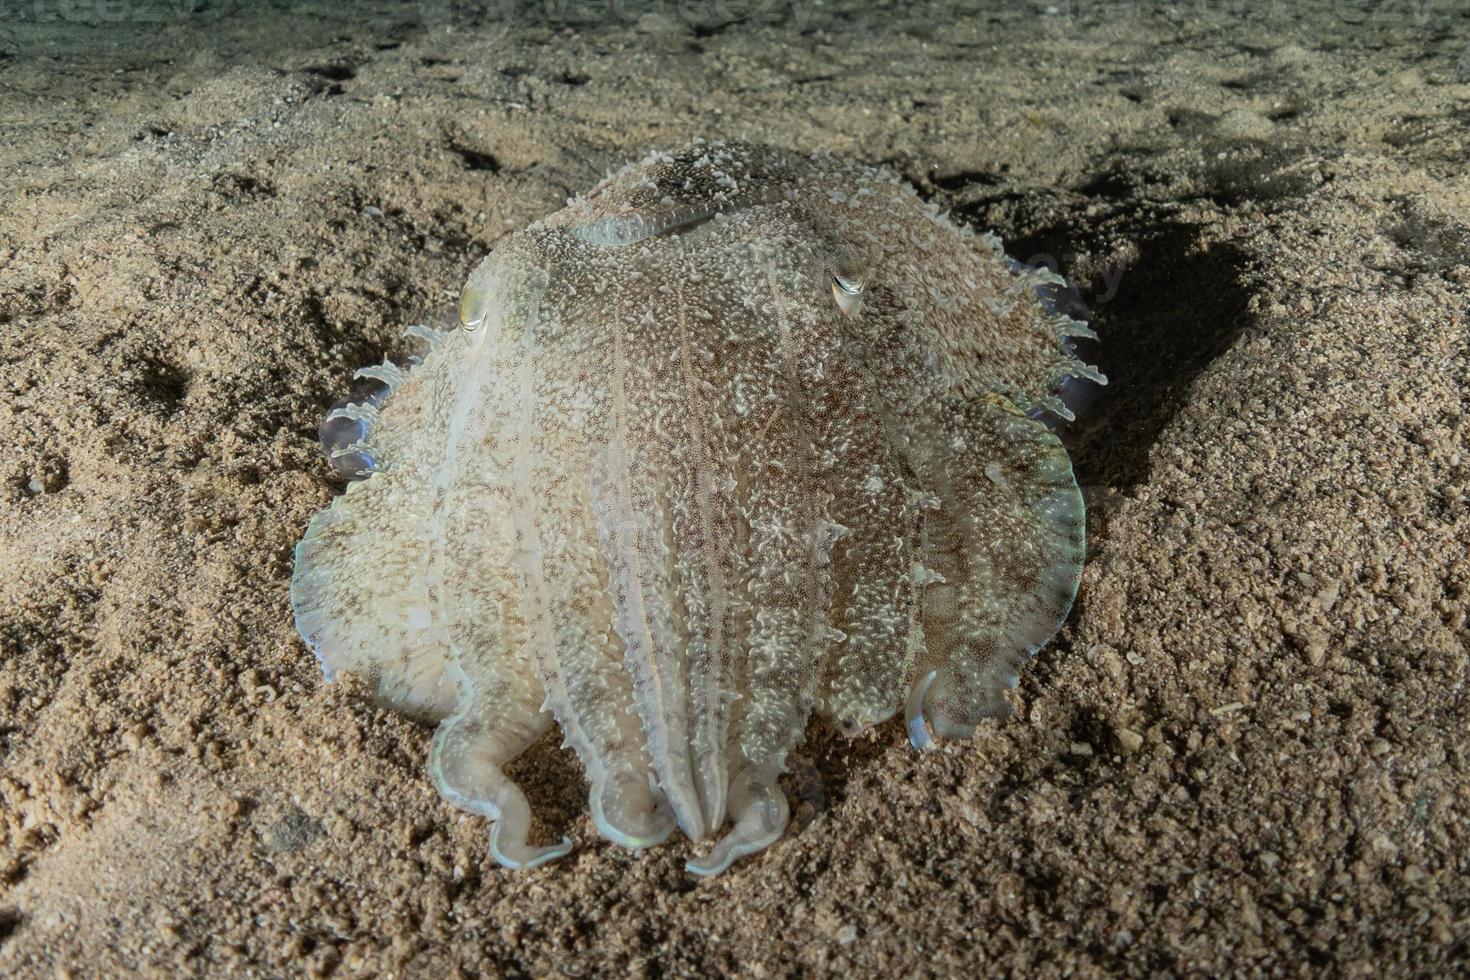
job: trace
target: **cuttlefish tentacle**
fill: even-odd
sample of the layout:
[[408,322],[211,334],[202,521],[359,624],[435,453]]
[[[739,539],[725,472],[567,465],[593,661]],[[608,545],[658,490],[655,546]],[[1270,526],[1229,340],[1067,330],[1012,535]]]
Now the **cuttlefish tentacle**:
[[[513,673],[503,679],[497,690],[487,690],[483,684],[466,691],[461,710],[440,723],[431,745],[430,773],[437,790],[455,806],[491,819],[490,852],[497,862],[508,868],[527,868],[545,864],[569,853],[573,846],[565,836],[557,845],[535,846],[528,843],[532,812],[523,791],[504,774],[502,767],[536,741],[552,723],[551,715],[538,709],[541,694],[530,677]],[[458,671],[460,683],[468,688],[473,684]]]

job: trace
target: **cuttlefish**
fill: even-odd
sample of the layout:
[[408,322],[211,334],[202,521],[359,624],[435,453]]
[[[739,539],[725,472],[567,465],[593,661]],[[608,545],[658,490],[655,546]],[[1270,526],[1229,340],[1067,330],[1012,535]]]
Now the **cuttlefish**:
[[587,773],[591,816],[601,836],[631,849],[661,843],[678,827],[692,842],[718,836],[687,868],[710,875],[778,840],[789,819],[779,779],[813,712],[849,736],[903,712],[912,744],[971,734],[983,719],[1004,714],[1022,662],[1057,634],[1077,591],[1084,555],[1084,507],[1067,454],[1045,417],[1070,417],[1063,384],[1106,379],[1074,355],[1072,341],[1096,335],[1050,300],[1062,278],[1009,260],[995,237],[955,225],[892,172],[837,158],[735,143],[701,142],[627,166],[560,211],[497,243],[463,286],[457,328],[409,328],[430,344],[420,364],[363,368],[358,398],[335,406],[321,431],[332,462],[353,481],[309,526],[297,549],[291,592],[298,629],[331,676],[342,670],[370,675],[387,705],[437,721],[428,769],[447,801],[490,819],[489,851],[505,867],[534,867],[567,853],[571,844],[532,845],[530,804],[504,767],[556,723]]

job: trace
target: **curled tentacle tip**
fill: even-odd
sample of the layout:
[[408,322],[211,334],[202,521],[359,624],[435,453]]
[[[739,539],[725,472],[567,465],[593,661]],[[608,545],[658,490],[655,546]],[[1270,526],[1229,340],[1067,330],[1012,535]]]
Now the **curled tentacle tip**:
[[685,870],[689,873],[703,877],[712,877],[726,870],[733,861],[732,857],[717,858],[715,853],[702,858],[692,858],[685,863]]
[[508,869],[528,869],[552,862],[566,855],[574,848],[568,837],[564,836],[558,844],[540,847],[534,847],[521,842],[503,847],[499,840],[498,824],[491,832],[491,853],[497,862]]
[[937,677],[937,670],[931,670],[916,681],[910,691],[905,708],[906,725],[911,745],[916,749],[922,750],[928,748],[932,743],[929,727],[924,715],[924,701],[930,688]]
[[786,826],[787,816],[781,803],[762,807],[759,813],[763,816],[761,830],[756,830],[738,825],[716,844],[708,855],[689,859],[685,865],[686,871],[706,878],[724,873],[737,859],[762,851],[780,837]]
[[677,822],[671,807],[661,801],[651,810],[643,813],[621,812],[616,823],[611,819],[603,802],[595,793],[591,802],[593,821],[599,835],[605,839],[629,849],[641,849],[659,845],[668,839],[676,828]]
[[512,819],[508,821],[500,816],[499,809],[488,804],[485,813],[495,820],[490,829],[490,851],[496,861],[507,868],[516,869],[534,867],[560,858],[571,851],[572,845],[569,837],[563,836],[558,844],[546,846],[534,846],[527,843],[526,839],[528,827],[524,820]]
[[628,849],[639,850],[657,846],[665,842],[672,834],[677,825],[671,815],[666,821],[651,819],[639,825],[632,825],[625,827],[617,827],[606,821],[597,821],[596,826],[599,834],[608,840]]
[[921,751],[931,748],[933,743],[926,723],[922,715],[909,719],[908,724],[909,740],[913,748]]
[[711,877],[722,873],[741,857],[761,849],[765,845],[747,840],[737,829],[716,844],[707,855],[690,859],[684,864],[687,872],[703,877]]

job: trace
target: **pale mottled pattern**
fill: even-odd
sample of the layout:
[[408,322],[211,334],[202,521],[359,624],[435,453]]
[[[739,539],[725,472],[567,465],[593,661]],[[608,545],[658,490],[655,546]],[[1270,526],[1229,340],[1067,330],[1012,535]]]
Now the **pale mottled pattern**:
[[626,847],[653,845],[679,827],[692,839],[720,838],[690,869],[711,874],[780,837],[789,811],[777,783],[814,710],[849,734],[905,711],[912,741],[970,733],[981,718],[1002,714],[1019,665],[1057,631],[1075,595],[1083,558],[1083,507],[1065,451],[1036,414],[1068,411],[1054,394],[1067,376],[1103,380],[1071,356],[1066,338],[1091,334],[1044,302],[1049,272],[1015,269],[993,239],[953,226],[890,173],[843,161],[735,144],[700,143],[629,167],[559,213],[500,243],[469,279],[460,306],[465,329],[434,337],[422,365],[373,371],[392,388],[383,403],[338,411],[362,438],[336,456],[371,471],[313,520],[298,550],[292,594],[299,629],[328,669],[369,672],[387,704],[439,720],[430,771],[446,799],[492,819],[492,854],[508,867],[543,863],[568,849],[528,844],[529,805],[501,768],[555,721],[585,766],[598,831]]

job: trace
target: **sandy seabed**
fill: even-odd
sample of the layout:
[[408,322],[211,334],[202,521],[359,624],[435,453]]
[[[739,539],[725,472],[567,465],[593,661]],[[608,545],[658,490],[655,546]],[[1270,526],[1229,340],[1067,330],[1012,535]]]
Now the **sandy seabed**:
[[[1470,968],[1470,595],[1470,323],[1470,15],[1447,2],[909,4],[884,12],[845,2],[376,5],[35,3],[0,25],[0,976],[44,976],[869,975],[1447,975]],[[787,782],[796,818],[782,843],[709,882],[684,873],[685,842],[631,854],[593,835],[576,762],[550,735],[512,768],[537,807],[540,839],[571,835],[574,855],[532,873],[504,873],[487,856],[486,824],[443,803],[424,774],[429,730],[375,706],[361,680],[326,685],[289,618],[291,551],[308,518],[341,490],[319,453],[314,427],[356,367],[413,350],[401,327],[446,315],[469,268],[499,237],[543,216],[623,162],[697,136],[753,139],[887,163],[962,221],[998,232],[1020,259],[1054,261],[1081,286],[1102,341],[1085,351],[1113,380],[1065,434],[1092,511],[1084,589],[1063,634],[1025,670],[1015,716],[932,753],[913,753],[896,721],[848,742],[815,724]]]

